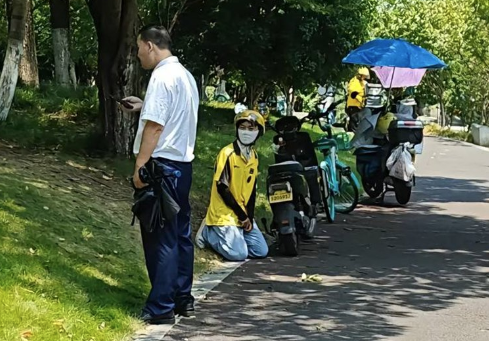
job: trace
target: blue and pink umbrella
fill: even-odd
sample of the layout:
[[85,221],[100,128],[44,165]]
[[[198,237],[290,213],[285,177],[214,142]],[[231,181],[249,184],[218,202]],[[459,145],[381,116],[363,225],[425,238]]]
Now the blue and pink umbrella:
[[444,62],[430,52],[416,45],[410,43],[402,39],[375,39],[363,45],[349,53],[343,60],[344,63],[372,66],[374,71],[379,78],[384,88],[396,88],[414,86],[418,86],[428,69],[440,69],[447,66]]

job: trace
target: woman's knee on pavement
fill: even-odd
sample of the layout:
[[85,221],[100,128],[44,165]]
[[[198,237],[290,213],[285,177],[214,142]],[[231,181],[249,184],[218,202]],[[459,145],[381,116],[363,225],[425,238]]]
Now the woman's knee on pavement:
[[226,259],[230,261],[240,261],[245,260],[248,256],[248,247],[243,237],[242,232],[240,232],[238,227],[231,226],[229,227],[210,227],[211,232],[207,234],[207,241],[218,254],[222,255]]
[[269,250],[268,245],[264,236],[255,222],[253,228],[250,232],[244,234],[244,238],[246,242],[249,252],[249,258],[263,258],[267,257]]
[[245,245],[245,247],[237,248],[232,249],[230,248],[226,250],[221,250],[220,254],[227,260],[230,261],[245,261],[248,256],[248,251],[246,247]]
[[220,246],[218,252],[226,259],[230,261],[241,261],[245,260],[248,256],[248,248],[244,240],[239,240],[237,238],[231,241],[221,241]]
[[262,241],[264,242],[261,242],[252,246],[249,246],[249,256],[252,258],[266,258],[268,254],[269,250],[268,246],[265,240]]

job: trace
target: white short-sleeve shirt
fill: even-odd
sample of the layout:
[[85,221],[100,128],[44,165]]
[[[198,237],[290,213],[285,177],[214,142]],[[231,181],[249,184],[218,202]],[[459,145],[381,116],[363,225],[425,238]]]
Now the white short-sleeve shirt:
[[191,162],[194,158],[199,102],[199,96],[197,87],[194,77],[179,62],[177,57],[172,56],[160,62],[153,71],[150,79],[142,108],[133,149],[135,156],[139,153],[144,128],[147,121],[153,121],[165,127],[151,157],[155,158],[163,158],[175,161],[186,162]]

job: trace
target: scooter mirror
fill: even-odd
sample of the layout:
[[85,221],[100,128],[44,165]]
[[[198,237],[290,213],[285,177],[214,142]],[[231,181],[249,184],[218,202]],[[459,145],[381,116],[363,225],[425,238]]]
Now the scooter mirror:
[[319,86],[317,92],[318,90],[318,94],[321,96],[323,96],[327,93],[327,89],[323,86]]
[[237,103],[234,108],[235,114],[238,114],[246,110],[247,110],[247,106],[243,104],[239,103]]

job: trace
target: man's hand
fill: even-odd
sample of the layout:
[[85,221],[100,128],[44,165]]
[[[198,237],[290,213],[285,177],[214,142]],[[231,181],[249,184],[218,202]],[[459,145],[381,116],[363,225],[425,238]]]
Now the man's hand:
[[139,168],[137,168],[133,176],[133,183],[135,187],[135,188],[140,189],[146,187],[148,184],[143,183],[140,178],[139,175]]
[[250,232],[252,230],[253,226],[253,225],[249,218],[246,219],[246,220],[242,222],[242,228],[243,228],[245,232]]
[[131,108],[127,108],[122,105],[120,105],[121,109],[126,112],[136,112],[141,111],[143,103],[143,101],[139,98],[135,96],[129,96],[122,99],[122,101],[124,101],[128,103],[133,107]]

